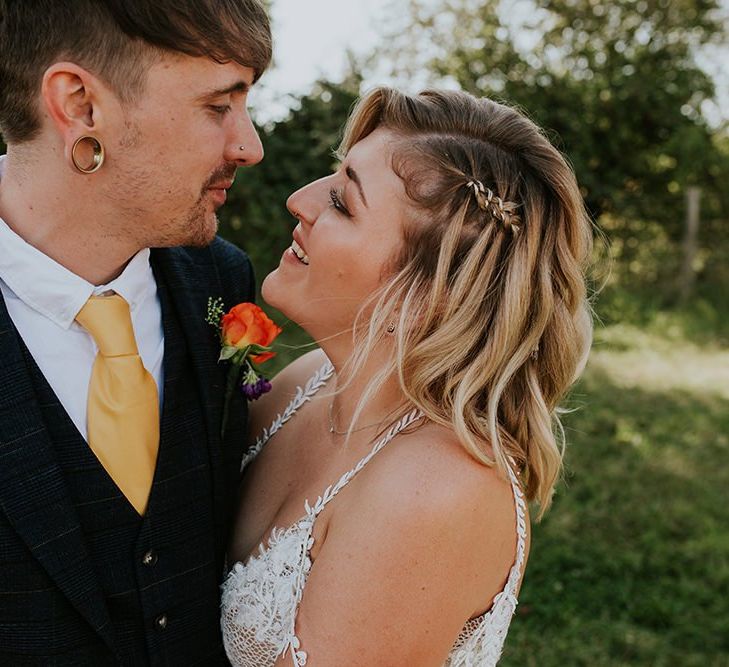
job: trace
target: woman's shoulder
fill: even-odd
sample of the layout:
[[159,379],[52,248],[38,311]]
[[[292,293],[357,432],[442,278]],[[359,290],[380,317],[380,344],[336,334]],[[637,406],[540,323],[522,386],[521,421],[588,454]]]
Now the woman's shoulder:
[[285,410],[297,395],[298,390],[305,388],[307,383],[329,360],[321,349],[315,349],[297,358],[278,373],[271,381],[272,390],[250,406],[249,432],[254,439],[265,429],[270,426],[274,419]]
[[352,545],[370,544],[372,553],[381,555],[384,560],[393,559],[393,545],[397,545],[396,553],[408,555],[412,575],[430,581],[436,576],[445,580],[444,584],[465,592],[460,603],[471,616],[483,613],[496,593],[503,589],[505,576],[515,561],[517,548],[516,507],[511,479],[494,467],[490,467],[474,459],[448,429],[429,424],[410,433],[402,434],[371,460],[361,473],[361,479],[340,520],[334,517],[328,537],[344,553],[351,553]]
[[289,401],[294,398],[299,387],[306,385],[307,381],[329,361],[322,349],[315,349],[300,356],[286,366],[274,377],[272,391],[267,395],[279,402],[283,400]]
[[361,485],[360,507],[371,508],[371,515],[359,519],[390,524],[387,529],[418,541],[424,533],[445,552],[451,552],[457,542],[468,549],[453,552],[454,564],[478,574],[483,568],[483,563],[502,564],[504,571],[513,564],[517,538],[517,508],[511,478],[494,466],[489,466],[477,460],[467,452],[452,430],[430,423],[410,433],[402,434],[372,460],[366,483]]
[[464,526],[476,516],[478,525],[503,523],[513,530],[513,521],[502,522],[503,517],[513,517],[514,500],[511,480],[496,468],[484,464],[469,454],[451,429],[427,422],[423,427],[401,435],[372,462],[370,493],[391,504],[408,508],[411,515],[415,512],[432,518],[440,513],[453,518],[454,513],[463,513]]

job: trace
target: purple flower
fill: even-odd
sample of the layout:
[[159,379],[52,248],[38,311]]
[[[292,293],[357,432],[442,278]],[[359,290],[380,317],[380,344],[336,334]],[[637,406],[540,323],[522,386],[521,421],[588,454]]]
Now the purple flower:
[[254,381],[250,381],[247,376],[244,381],[240,386],[243,393],[249,401],[257,400],[259,398],[264,394],[270,392],[272,385],[264,376],[258,376]]

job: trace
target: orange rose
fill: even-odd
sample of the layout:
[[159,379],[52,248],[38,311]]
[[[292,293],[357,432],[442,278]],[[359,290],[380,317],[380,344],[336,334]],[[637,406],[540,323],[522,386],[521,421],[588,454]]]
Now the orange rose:
[[[254,345],[262,347],[269,347],[282,330],[265,313],[260,307],[251,303],[242,303],[235,306],[222,318],[221,327],[221,332],[224,345],[242,349]],[[263,352],[250,357],[256,363],[261,363],[275,356],[275,352]]]

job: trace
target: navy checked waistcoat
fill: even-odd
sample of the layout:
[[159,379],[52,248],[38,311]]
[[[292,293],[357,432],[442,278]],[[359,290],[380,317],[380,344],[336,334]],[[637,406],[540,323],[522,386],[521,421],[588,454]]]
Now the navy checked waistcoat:
[[253,299],[253,279],[248,259],[238,250],[218,239],[210,248],[153,250],[151,258],[161,302],[165,336],[164,387],[160,448],[146,516],[139,517],[88,448],[20,339],[0,298],[0,665],[225,665],[219,630],[219,588],[241,454],[245,443],[246,401],[235,395],[224,439],[219,436],[226,368],[217,362],[218,344],[213,331],[204,321],[208,296],[222,297],[227,306]]

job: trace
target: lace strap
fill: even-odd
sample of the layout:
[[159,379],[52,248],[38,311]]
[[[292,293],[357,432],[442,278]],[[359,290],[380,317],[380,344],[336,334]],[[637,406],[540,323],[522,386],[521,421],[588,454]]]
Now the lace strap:
[[342,475],[335,485],[327,487],[322,496],[318,498],[313,508],[309,505],[308,498],[305,502],[305,507],[308,519],[308,539],[302,546],[302,555],[295,585],[296,607],[292,615],[287,644],[285,651],[289,651],[294,667],[305,667],[308,657],[305,651],[301,650],[301,643],[296,631],[295,627],[298,608],[302,598],[304,585],[312,564],[309,554],[313,541],[311,534],[316,517],[324,508],[350,480],[388,443],[399,433],[410,425],[424,416],[422,411],[415,409],[393,424],[384,436],[376,442],[369,454],[362,458],[354,468]]
[[318,516],[324,508],[337,494],[341,489],[352,480],[372,458],[400,432],[423,417],[424,413],[418,409],[414,409],[392,425],[387,432],[380,440],[376,442],[371,451],[357,463],[355,467],[342,475],[335,485],[330,485],[317,500],[312,508],[307,499],[305,502],[305,508],[307,513],[312,519]]
[[289,420],[304,403],[308,402],[331,377],[335,371],[331,362],[327,359],[323,366],[308,380],[304,388],[300,386],[297,387],[295,396],[283,412],[279,413],[268,428],[264,428],[254,444],[250,447],[244,455],[241,462],[240,470],[241,474],[244,469],[258,454],[271,437]]
[[516,559],[512,567],[505,587],[504,592],[515,597],[517,588],[522,575],[524,561],[525,559],[527,530],[526,519],[526,502],[519,482],[510,465],[508,470],[511,481],[515,502],[516,512],[516,518],[517,538],[518,536]]

